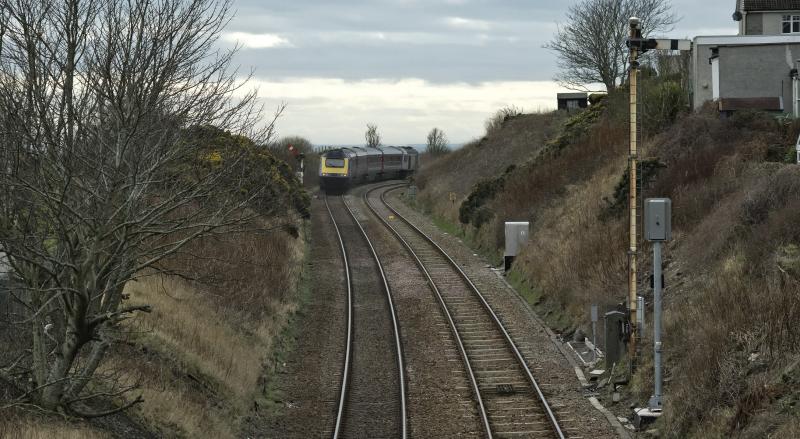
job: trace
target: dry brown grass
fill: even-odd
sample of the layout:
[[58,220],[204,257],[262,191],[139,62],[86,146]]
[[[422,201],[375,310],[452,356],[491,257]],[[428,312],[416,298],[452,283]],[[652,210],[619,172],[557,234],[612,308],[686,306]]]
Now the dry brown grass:
[[[542,114],[528,114],[512,118],[505,123],[502,129],[492,131],[483,138],[467,144],[461,148],[430,162],[421,161],[422,167],[416,181],[423,190],[420,195],[420,201],[426,206],[435,210],[436,214],[454,222],[458,222],[458,205],[469,193],[473,185],[480,179],[499,175],[510,165],[524,162],[536,156],[542,148],[545,142],[558,127],[563,118],[562,114],[555,112]],[[458,199],[455,207],[448,200],[448,192],[455,192]]]
[[625,281],[624,268],[627,260],[625,256],[626,240],[626,231],[622,221],[616,220],[605,223],[598,221],[598,214],[604,206],[603,196],[613,188],[624,166],[620,163],[611,163],[600,170],[585,183],[567,188],[567,193],[538,213],[530,238],[535,245],[527,246],[520,255],[516,267],[537,289],[547,292],[547,296],[555,298],[559,306],[573,316],[582,316],[588,304],[612,305],[619,300],[619,291]]
[[[769,117],[743,113],[730,120],[720,120],[715,113],[688,114],[660,134],[645,141],[643,155],[665,163],[643,195],[672,197],[674,238],[666,250],[665,334],[666,342],[667,411],[661,426],[666,437],[759,437],[797,431],[798,417],[794,405],[800,390],[800,367],[795,367],[787,379],[784,369],[800,358],[800,234],[800,166],[767,162],[772,150],[794,143],[800,124],[782,125]],[[602,198],[611,196],[626,167],[627,134],[623,119],[615,116],[597,123],[588,135],[565,148],[560,155],[541,161],[534,166],[514,171],[502,192],[487,204],[498,216],[478,230],[469,227],[466,233],[479,248],[495,253],[501,246],[503,220],[531,220],[531,239],[514,265],[515,278],[536,292],[532,297],[547,309],[569,315],[572,328],[587,324],[590,303],[611,305],[625,300],[627,272],[627,217],[602,216],[606,205]],[[421,199],[430,204],[432,212],[456,222],[458,205],[450,206],[443,192],[459,186],[454,181],[467,175],[466,181],[475,181],[462,161],[476,162],[479,148],[428,169]],[[641,401],[646,401],[652,385],[650,351],[646,349],[632,388]],[[651,269],[650,246],[642,242],[640,292],[650,301],[651,290],[645,281]],[[504,150],[500,145],[493,153],[502,157]],[[494,134],[503,137],[505,128]]]
[[4,438],[23,439],[103,439],[111,436],[85,425],[64,422],[51,419],[46,420],[15,416],[11,418],[5,418],[0,421],[0,437]]
[[280,229],[271,233],[243,233],[197,243],[182,257],[170,262],[184,273],[202,278],[203,282],[190,281],[174,276],[156,275],[143,277],[127,285],[126,290],[132,303],[152,304],[153,312],[139,317],[127,326],[134,334],[130,339],[136,348],[119,350],[105,366],[106,370],[125,371],[123,379],[140,385],[145,401],[136,410],[137,415],[168,434],[189,437],[236,437],[243,418],[262,395],[265,366],[276,339],[290,316],[297,308],[297,288],[304,250],[303,237],[294,238]]

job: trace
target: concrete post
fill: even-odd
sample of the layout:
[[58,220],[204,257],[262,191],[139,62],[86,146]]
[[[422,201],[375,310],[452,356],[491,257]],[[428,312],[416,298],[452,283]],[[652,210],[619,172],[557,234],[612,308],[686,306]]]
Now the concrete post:
[[598,319],[598,307],[596,304],[592,304],[591,307],[591,316],[590,314],[592,325],[592,332],[593,354],[593,361],[597,361],[597,354],[596,327]]

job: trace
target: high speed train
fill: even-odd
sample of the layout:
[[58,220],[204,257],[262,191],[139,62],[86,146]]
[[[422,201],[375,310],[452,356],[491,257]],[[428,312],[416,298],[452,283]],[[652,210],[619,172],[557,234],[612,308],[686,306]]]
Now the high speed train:
[[320,187],[324,192],[334,192],[343,191],[354,185],[364,182],[398,178],[403,178],[417,171],[419,152],[411,147],[402,147],[387,146],[383,147],[354,147],[340,148],[327,151],[321,155],[319,175]]

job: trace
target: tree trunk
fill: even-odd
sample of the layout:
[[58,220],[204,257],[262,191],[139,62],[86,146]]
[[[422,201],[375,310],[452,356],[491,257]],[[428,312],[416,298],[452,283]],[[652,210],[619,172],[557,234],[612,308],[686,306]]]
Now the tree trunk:
[[64,340],[61,346],[60,354],[57,354],[55,359],[52,364],[47,380],[47,387],[44,388],[42,393],[41,402],[44,407],[51,410],[58,408],[61,404],[64,391],[69,383],[68,376],[77,355],[82,346],[88,341],[84,330],[79,325],[84,320],[85,306],[79,305],[68,318],[66,328]]
[[86,364],[72,384],[66,391],[67,396],[71,398],[77,398],[91,378],[104,357],[105,353],[110,345],[110,344],[104,337],[101,340],[94,342]]

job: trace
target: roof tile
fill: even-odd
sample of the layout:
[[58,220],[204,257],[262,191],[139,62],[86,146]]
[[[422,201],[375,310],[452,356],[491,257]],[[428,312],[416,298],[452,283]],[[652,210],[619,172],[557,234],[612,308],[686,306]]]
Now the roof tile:
[[743,10],[748,11],[769,11],[792,10],[800,10],[800,0],[744,0],[744,5]]

